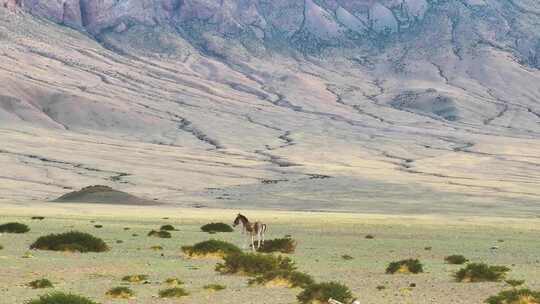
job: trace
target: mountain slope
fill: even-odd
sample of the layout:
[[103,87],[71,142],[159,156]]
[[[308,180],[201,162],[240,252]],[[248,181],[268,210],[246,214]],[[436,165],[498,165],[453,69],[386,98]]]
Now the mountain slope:
[[540,157],[540,74],[538,67],[540,6],[534,1],[499,0],[439,1],[149,1],[12,1],[0,10],[0,84],[0,120],[2,144],[0,157],[3,198],[11,199],[43,199],[60,195],[68,189],[103,183],[142,196],[185,205],[421,213],[534,214],[537,210]]

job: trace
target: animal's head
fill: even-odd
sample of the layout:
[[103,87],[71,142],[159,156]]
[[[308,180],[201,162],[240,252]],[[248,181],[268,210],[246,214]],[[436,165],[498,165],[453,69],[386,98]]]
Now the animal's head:
[[233,223],[233,227],[235,227],[240,224],[243,217],[244,217],[243,215],[239,213],[236,217]]

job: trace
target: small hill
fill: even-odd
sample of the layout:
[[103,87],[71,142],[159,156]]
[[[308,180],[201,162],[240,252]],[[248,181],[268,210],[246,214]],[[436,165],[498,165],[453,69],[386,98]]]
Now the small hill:
[[100,185],[96,185],[83,188],[81,190],[68,193],[52,201],[55,202],[71,202],[88,203],[107,204],[130,205],[159,205],[159,202],[143,199],[121,191],[115,190],[108,186]]

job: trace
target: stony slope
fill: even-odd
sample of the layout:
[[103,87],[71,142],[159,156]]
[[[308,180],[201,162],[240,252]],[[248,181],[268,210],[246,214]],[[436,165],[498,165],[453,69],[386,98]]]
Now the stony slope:
[[540,73],[538,67],[540,5],[535,1],[500,0],[426,1],[181,1],[3,1],[0,17],[0,117],[2,146],[0,152],[2,197],[10,199],[43,199],[57,196],[66,189],[106,183],[131,193],[184,205],[390,212],[470,212],[488,214],[533,214],[538,209],[540,152]]

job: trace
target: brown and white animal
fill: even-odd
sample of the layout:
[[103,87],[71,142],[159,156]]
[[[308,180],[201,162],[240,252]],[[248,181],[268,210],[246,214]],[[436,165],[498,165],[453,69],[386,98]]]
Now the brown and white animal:
[[254,222],[250,222],[247,217],[239,213],[233,223],[233,228],[241,224],[243,229],[242,232],[248,232],[251,238],[251,247],[254,252],[255,250],[255,246],[254,242],[256,236],[257,238],[257,249],[259,249],[265,240],[265,234],[267,230],[267,225],[262,223],[258,221]]

